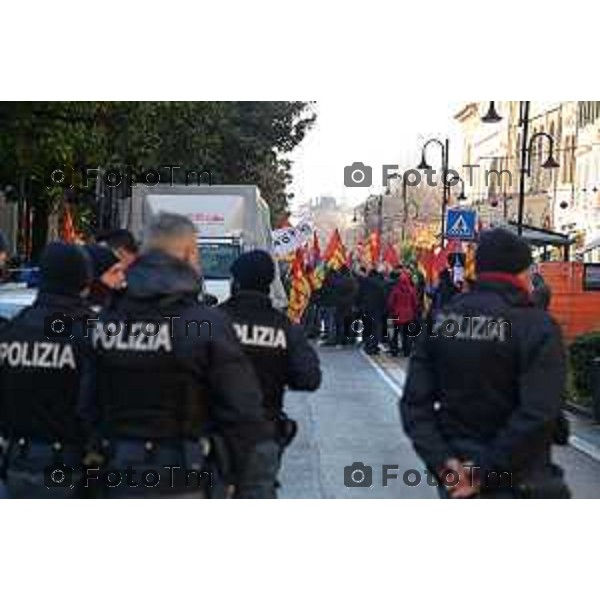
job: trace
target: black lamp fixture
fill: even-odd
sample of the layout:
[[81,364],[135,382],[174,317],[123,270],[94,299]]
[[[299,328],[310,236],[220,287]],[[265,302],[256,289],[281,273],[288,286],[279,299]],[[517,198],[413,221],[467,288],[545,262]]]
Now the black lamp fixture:
[[450,197],[450,187],[447,181],[448,168],[449,162],[449,140],[447,137],[444,142],[436,138],[430,138],[422,147],[421,160],[417,168],[419,170],[430,170],[431,168],[426,159],[426,153],[427,149],[430,144],[435,144],[439,146],[441,151],[442,165],[442,201],[440,227],[441,229],[440,233],[441,245],[445,247],[445,227],[446,209],[448,205]]
[[495,108],[495,101],[490,101],[489,107],[487,112],[481,119],[482,122],[487,123],[496,123],[502,120],[502,118],[497,112]]
[[430,170],[431,166],[427,163],[425,158],[424,151],[420,162],[418,166],[417,167],[418,170]]
[[[535,133],[530,139],[529,133],[530,119],[530,101],[519,101],[519,117],[518,124],[521,129],[520,167],[519,190],[519,198],[517,222],[519,236],[523,234],[522,226],[524,221],[525,207],[525,181],[526,177],[531,176],[532,166],[532,160],[533,142],[542,137],[546,138],[549,144],[548,153],[548,157],[545,162],[541,165],[544,168],[556,168],[560,166],[558,162],[554,157],[554,140],[552,136],[544,132]],[[496,110],[494,101],[490,101],[489,107],[487,113],[480,119],[485,123],[496,123],[502,119]]]
[[547,159],[541,166],[546,169],[560,168],[560,164],[556,161],[552,155],[550,155]]

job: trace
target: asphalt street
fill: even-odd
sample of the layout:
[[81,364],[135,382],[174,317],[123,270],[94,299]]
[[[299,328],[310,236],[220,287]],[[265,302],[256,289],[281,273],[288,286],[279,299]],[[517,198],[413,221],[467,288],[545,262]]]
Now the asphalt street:
[[[323,383],[321,389],[314,394],[290,393],[286,396],[286,412],[299,421],[299,434],[286,454],[282,474],[281,498],[436,498],[435,488],[427,484],[424,466],[413,451],[409,441],[401,429],[398,411],[398,393],[379,374],[362,353],[355,349],[319,348],[323,371]],[[358,461],[372,467],[372,487],[347,487],[344,483],[344,469]],[[419,471],[422,479],[420,485],[408,486],[403,481],[404,473],[410,470]],[[388,469],[391,475],[397,475],[399,479],[389,479],[387,487],[382,484],[383,465],[396,465],[395,469]],[[357,472],[354,479],[360,479]]]
[[[285,411],[299,422],[299,434],[286,454],[281,475],[282,488],[279,495],[283,498],[437,498],[436,490],[428,479],[424,466],[413,450],[401,427],[397,407],[407,367],[406,361],[383,356],[375,360],[370,359],[357,349],[319,348],[323,371],[323,385],[317,393],[287,393]],[[555,449],[556,461],[565,469],[567,480],[575,498],[600,498],[600,463],[572,446]],[[345,482],[367,484],[348,487]],[[363,463],[365,468],[358,465],[348,470],[355,463]],[[390,476],[385,483],[384,470]],[[353,473],[354,482],[349,477]]]

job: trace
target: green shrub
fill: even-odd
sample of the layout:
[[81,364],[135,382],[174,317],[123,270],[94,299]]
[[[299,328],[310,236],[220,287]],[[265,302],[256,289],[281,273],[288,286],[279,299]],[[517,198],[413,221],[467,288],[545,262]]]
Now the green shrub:
[[577,395],[578,399],[588,398],[592,395],[593,377],[592,365],[595,358],[600,358],[600,331],[583,334],[577,337],[571,345],[569,349],[569,359],[572,377],[572,383]]

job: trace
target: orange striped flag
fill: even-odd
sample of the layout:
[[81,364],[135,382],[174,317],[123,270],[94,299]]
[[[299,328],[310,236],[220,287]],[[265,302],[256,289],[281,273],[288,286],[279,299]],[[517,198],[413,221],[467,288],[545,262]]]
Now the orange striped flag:
[[291,280],[292,282],[288,307],[288,316],[294,323],[299,323],[305,310],[309,303],[311,292],[311,282],[305,270],[303,252],[300,247],[296,252],[296,255],[291,267]]
[[347,263],[346,250],[342,242],[338,229],[336,228],[331,237],[328,244],[323,257],[327,265],[334,270],[338,270]]
[[69,205],[65,205],[62,223],[61,239],[68,243],[75,243],[78,237],[75,228],[73,218]]

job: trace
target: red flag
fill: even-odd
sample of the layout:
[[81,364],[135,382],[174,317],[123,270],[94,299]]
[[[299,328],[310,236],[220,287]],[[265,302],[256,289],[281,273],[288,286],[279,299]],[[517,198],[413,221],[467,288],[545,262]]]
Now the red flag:
[[369,245],[370,263],[374,266],[378,263],[380,259],[381,243],[380,235],[378,231],[374,231],[369,237]]
[[324,259],[328,266],[335,270],[341,268],[346,262],[346,251],[341,239],[338,229],[335,229],[334,233],[333,233],[323,256]]
[[433,262],[434,278],[437,278],[439,272],[448,267],[448,247],[444,248],[439,248],[437,253],[434,252]]
[[383,260],[389,267],[393,268],[399,264],[400,262],[398,255],[394,247],[391,243],[388,243],[384,251],[383,256]]
[[338,245],[341,241],[338,229],[336,228],[333,233],[332,233],[325,250],[323,254],[323,258],[325,261],[329,261],[336,249]]
[[65,205],[62,224],[61,239],[68,243],[73,243],[76,241],[77,237],[76,231],[74,225],[73,219],[69,205]]
[[424,274],[426,279],[427,283],[431,284],[434,279],[434,254],[432,248],[424,248],[419,250],[418,249],[417,258],[418,265]]

